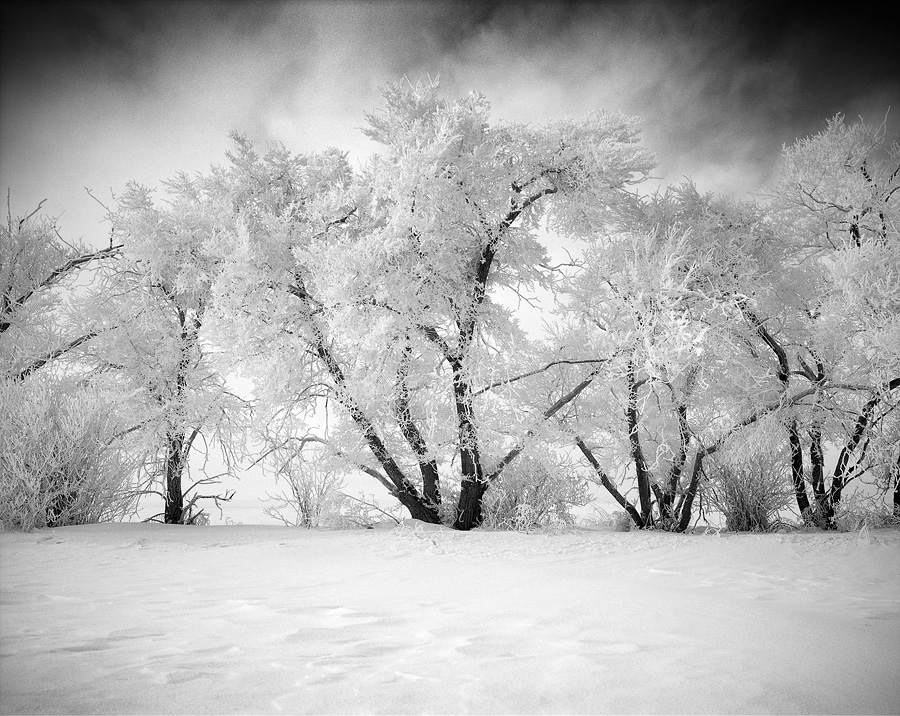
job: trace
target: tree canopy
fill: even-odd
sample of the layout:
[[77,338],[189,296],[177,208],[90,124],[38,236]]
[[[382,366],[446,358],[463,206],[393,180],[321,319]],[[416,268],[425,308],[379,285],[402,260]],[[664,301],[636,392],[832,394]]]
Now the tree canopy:
[[[702,195],[690,181],[653,194],[640,187],[656,165],[634,118],[606,112],[534,126],[491,121],[488,100],[475,92],[455,101],[442,98],[436,81],[386,85],[381,108],[367,115],[365,132],[381,151],[358,168],[338,149],[300,155],[274,144],[259,152],[245,136],[236,133],[226,163],[194,177],[180,175],[165,184],[167,205],[160,205],[149,188],[129,184],[110,214],[115,246],[92,253],[48,241],[36,248],[22,237],[33,217],[5,230],[1,342],[6,375],[21,380],[65,353],[128,397],[150,442],[169,522],[188,519],[181,478],[198,434],[238,443],[244,404],[229,393],[227,375],[242,374],[253,382],[256,435],[287,461],[306,446],[376,480],[416,518],[468,529],[482,524],[484,496],[512,464],[522,485],[551,474],[591,475],[640,526],[686,530],[715,465],[752,474],[765,456],[767,475],[782,475],[804,520],[831,527],[846,484],[866,478],[897,499],[900,432],[900,242],[897,235],[898,151],[880,128],[833,118],[822,132],[786,148],[778,176],[758,202]],[[57,284],[83,263],[116,257],[82,328],[35,349],[33,343]],[[569,258],[553,262],[564,246]]]

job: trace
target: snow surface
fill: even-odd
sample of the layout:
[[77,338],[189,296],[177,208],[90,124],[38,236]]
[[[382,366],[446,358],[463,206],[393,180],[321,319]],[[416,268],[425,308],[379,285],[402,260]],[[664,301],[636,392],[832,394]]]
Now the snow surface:
[[320,532],[273,526],[178,527],[155,524],[111,524],[0,534],[0,712],[11,713],[900,713],[900,531],[878,530],[857,534],[681,535],[578,530],[559,534],[461,533],[408,521],[396,529]]

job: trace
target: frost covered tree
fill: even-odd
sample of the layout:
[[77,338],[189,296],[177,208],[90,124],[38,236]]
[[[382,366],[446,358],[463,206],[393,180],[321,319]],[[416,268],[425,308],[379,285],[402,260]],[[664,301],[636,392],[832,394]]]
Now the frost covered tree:
[[[773,241],[756,206],[732,204],[702,195],[689,183],[627,205],[609,231],[593,237],[584,253],[582,269],[568,283],[560,311],[565,320],[557,338],[560,348],[604,352],[612,357],[604,380],[597,382],[579,398],[561,422],[601,483],[638,525],[683,530],[688,526],[704,460],[734,434],[782,406],[764,387],[768,367],[749,364],[744,352],[740,307],[741,295],[733,287],[754,284],[760,275],[777,268],[777,257],[768,245]],[[630,503],[610,475],[634,481],[638,502]],[[732,289],[721,288],[725,276]]]
[[[823,132],[786,149],[782,174],[764,205],[702,197],[689,184],[629,206],[610,233],[593,241],[585,255],[585,268],[571,283],[565,309],[571,323],[563,342],[592,345],[618,356],[607,379],[579,397],[574,423],[576,443],[603,483],[639,525],[657,523],[685,530],[703,475],[704,462],[722,450],[782,456],[799,511],[806,519],[831,528],[846,484],[867,475],[897,494],[898,323],[898,243],[896,234],[898,163],[897,147],[885,144],[882,127],[845,126],[839,117]],[[635,506],[625,500],[609,473],[633,479],[638,493]],[[830,446],[838,457],[826,465]]]
[[4,378],[21,381],[50,363],[71,355],[79,347],[96,337],[98,328],[82,318],[71,306],[71,288],[75,282],[90,283],[83,270],[117,255],[122,246],[112,246],[94,251],[83,244],[67,242],[62,236],[55,221],[39,214],[39,206],[27,216],[14,219],[9,211],[6,224],[0,228],[0,369]]
[[573,239],[589,236],[609,219],[612,207],[633,199],[629,187],[648,173],[653,161],[640,144],[634,120],[604,113],[535,127],[488,123],[488,102],[477,93],[453,102],[440,98],[436,82],[388,85],[381,111],[368,116],[367,134],[385,149],[360,171],[353,171],[339,152],[297,157],[276,146],[261,157],[240,137],[229,166],[210,177],[231,203],[236,231],[219,239],[224,269],[215,287],[220,327],[243,356],[260,363],[259,382],[267,386],[269,404],[307,418],[327,400],[340,406],[338,425],[328,437],[344,456],[383,484],[415,517],[432,523],[440,520],[440,474],[455,474],[461,483],[454,525],[464,530],[481,524],[484,491],[522,451],[526,440],[592,382],[607,357],[586,356],[579,374],[543,401],[516,374],[539,372],[529,363],[531,350],[512,313],[498,300],[505,290],[514,293],[551,282],[541,229],[542,225]]
[[[900,210],[900,146],[886,140],[884,124],[875,128],[861,121],[847,125],[840,115],[829,121],[824,130],[785,149],[780,175],[770,194],[771,224],[791,250],[782,275],[795,287],[794,300],[778,313],[759,314],[760,332],[776,355],[781,379],[816,391],[796,412],[795,429],[791,437],[791,458],[799,510],[825,527],[832,527],[844,488],[853,480],[872,476],[884,492],[892,491],[894,505],[900,504],[897,467],[900,455],[897,409],[900,403]],[[833,445],[839,453],[832,467],[826,466],[826,445]]]
[[14,219],[9,211],[6,224],[0,228],[0,505],[0,524],[7,529],[28,529],[118,519],[134,504],[130,482],[131,462],[118,435],[120,426],[113,398],[86,380],[85,354],[106,330],[93,312],[90,298],[99,268],[118,255],[120,246],[95,249],[65,240],[53,220],[39,215],[40,206],[27,216]]
[[123,246],[119,261],[107,278],[103,289],[105,318],[113,328],[92,356],[96,374],[122,394],[133,423],[127,429],[136,436],[136,447],[145,457],[143,469],[151,491],[157,491],[164,500],[163,521],[176,524],[194,522],[202,512],[194,508],[200,498],[220,499],[215,495],[201,495],[198,488],[216,480],[205,476],[188,485],[184,480],[198,439],[207,440],[223,434],[219,444],[227,447],[233,435],[224,436],[230,421],[240,411],[240,404],[227,390],[223,377],[212,364],[210,344],[203,337],[203,325],[218,264],[210,249],[220,228],[220,216],[226,213],[200,185],[182,174],[166,184],[167,205],[155,204],[151,190],[133,183],[118,197],[116,210],[109,213],[114,238]]

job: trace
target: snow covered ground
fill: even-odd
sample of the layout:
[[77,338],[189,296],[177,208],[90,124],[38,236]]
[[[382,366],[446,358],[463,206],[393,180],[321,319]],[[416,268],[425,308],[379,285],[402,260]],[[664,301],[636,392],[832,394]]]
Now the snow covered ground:
[[316,532],[272,526],[175,527],[156,524],[113,524],[0,534],[0,712],[11,713],[900,713],[900,531],[881,530],[856,534],[684,535],[574,531],[559,534],[459,533],[410,521],[392,530]]

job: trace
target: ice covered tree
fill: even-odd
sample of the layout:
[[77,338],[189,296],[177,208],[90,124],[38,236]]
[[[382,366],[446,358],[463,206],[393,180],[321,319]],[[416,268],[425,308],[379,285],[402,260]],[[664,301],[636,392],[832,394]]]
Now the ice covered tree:
[[417,518],[436,523],[440,517],[440,474],[455,474],[461,482],[454,526],[466,530],[482,522],[481,502],[487,488],[522,451],[527,438],[589,385],[606,361],[606,356],[585,356],[580,373],[540,404],[527,380],[511,381],[516,373],[539,372],[529,362],[530,349],[511,312],[496,299],[504,291],[518,291],[549,281],[541,225],[574,239],[588,236],[606,222],[612,207],[633,199],[628,189],[651,169],[652,160],[639,143],[634,120],[602,113],[539,127],[488,123],[488,102],[476,93],[455,102],[440,98],[436,82],[388,85],[381,111],[368,116],[367,134],[385,149],[358,173],[336,152],[297,157],[276,146],[261,157],[240,137],[230,165],[213,176],[232,203],[236,232],[221,244],[226,266],[216,286],[221,325],[243,355],[266,363],[259,380],[268,386],[270,405],[288,406],[299,416],[309,415],[327,399],[340,405],[340,423],[330,438],[340,440],[342,453],[383,484]]
[[[165,184],[167,196],[164,204],[155,203],[151,189],[131,183],[117,199],[117,208],[109,213],[114,238],[123,246],[121,258],[104,283],[105,318],[113,328],[93,355],[96,374],[126,397],[131,423],[127,430],[136,436],[136,448],[144,454],[143,470],[150,491],[157,491],[165,502],[162,517],[166,523],[188,523],[196,520],[201,511],[195,508],[197,500],[215,495],[200,495],[199,488],[216,480],[206,475],[188,486],[190,457],[199,439],[209,442],[226,429],[240,409],[240,403],[229,394],[222,376],[213,365],[211,345],[204,339],[203,326],[218,265],[211,248],[225,211],[198,183],[182,175]],[[217,442],[226,448],[233,435]]]
[[58,229],[56,221],[41,215],[39,206],[27,216],[14,219],[9,210],[6,224],[0,228],[0,370],[5,379],[20,381],[52,362],[64,358],[97,335],[98,328],[82,318],[77,311],[71,310],[72,285],[80,280],[83,286],[90,283],[90,277],[84,270],[117,255],[121,246],[111,244],[104,249],[92,249],[83,244],[66,241]]
[[[721,451],[782,455],[800,514],[825,527],[831,527],[847,482],[868,475],[896,495],[898,367],[898,243],[896,234],[898,150],[884,141],[884,130],[859,123],[848,127],[837,117],[824,132],[788,147],[779,179],[762,205],[701,197],[688,185],[630,206],[609,236],[595,242],[586,254],[586,269],[574,280],[566,310],[577,318],[575,334],[580,342],[588,337],[620,356],[617,380],[600,384],[579,398],[579,423],[608,460],[605,468],[579,434],[579,446],[605,485],[611,485],[609,471],[634,479],[639,497],[631,515],[638,524],[659,521],[684,529],[703,476],[703,463]],[[838,458],[826,465],[830,446]]]
[[11,211],[0,231],[0,504],[0,523],[4,528],[26,529],[84,523],[119,518],[132,506],[130,458],[118,437],[118,415],[111,397],[84,378],[88,370],[85,354],[106,330],[94,313],[91,299],[99,269],[118,255],[121,247],[115,244],[99,250],[64,239],[54,220],[39,215],[40,206],[27,216],[13,219]]
[[[779,374],[785,381],[815,389],[815,395],[797,415],[795,431],[791,436],[791,454],[799,510],[824,526],[831,527],[845,487],[854,479],[874,478],[885,492],[892,491],[895,506],[900,498],[897,485],[898,441],[897,409],[900,398],[900,211],[900,148],[886,139],[885,125],[874,127],[860,121],[848,125],[839,115],[828,122],[824,130],[785,149],[779,176],[771,191],[769,211],[774,229],[791,250],[786,272],[795,284],[799,275],[806,290],[795,301],[790,319],[763,313],[759,315],[760,332],[777,356]],[[832,466],[825,465],[828,444],[838,451]]]
[[[766,368],[749,369],[741,356],[740,331],[735,331],[736,296],[728,296],[714,284],[724,275],[735,284],[752,284],[765,269],[750,256],[771,238],[761,228],[761,216],[753,206],[735,206],[700,194],[688,183],[626,206],[609,230],[593,236],[584,252],[582,269],[569,281],[560,309],[564,322],[557,339],[561,348],[607,353],[612,359],[604,380],[596,382],[563,417],[562,424],[600,482],[640,527],[655,525],[684,530],[688,524],[704,457],[745,421],[748,425],[777,406],[760,385]],[[633,505],[620,490],[615,477],[633,482],[638,498]]]

